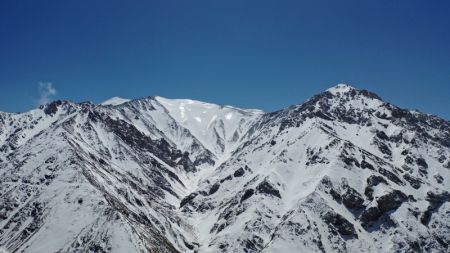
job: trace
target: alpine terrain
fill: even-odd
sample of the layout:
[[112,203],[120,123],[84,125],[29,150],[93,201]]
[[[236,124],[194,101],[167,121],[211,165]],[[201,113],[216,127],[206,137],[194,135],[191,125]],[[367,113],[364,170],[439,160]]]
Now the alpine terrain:
[[10,252],[224,252],[450,252],[450,122],[431,115],[400,108],[384,101],[374,93],[340,84],[321,93],[300,104],[269,113],[184,99],[153,97],[131,100],[116,97],[99,104],[56,101],[25,113],[0,113],[0,248]]

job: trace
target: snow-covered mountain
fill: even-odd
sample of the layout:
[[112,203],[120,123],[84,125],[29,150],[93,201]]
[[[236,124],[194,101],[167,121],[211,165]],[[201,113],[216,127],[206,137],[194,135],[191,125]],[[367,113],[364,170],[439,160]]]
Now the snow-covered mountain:
[[384,101],[373,93],[341,84],[322,92],[301,104],[271,113],[217,105],[191,100],[150,97],[134,100],[113,98],[101,104],[56,101],[29,112],[17,114],[0,113],[0,247],[12,252],[376,252],[446,252],[450,250],[450,122],[434,116],[399,108]]

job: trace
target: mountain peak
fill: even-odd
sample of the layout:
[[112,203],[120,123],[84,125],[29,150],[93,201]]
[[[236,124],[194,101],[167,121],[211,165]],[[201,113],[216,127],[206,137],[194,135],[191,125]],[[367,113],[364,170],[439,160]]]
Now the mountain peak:
[[214,153],[218,155],[224,153],[228,148],[238,144],[238,139],[245,133],[246,127],[262,115],[263,111],[252,109],[243,109],[230,106],[225,106],[199,101],[188,99],[169,99],[157,96],[155,100],[164,107],[168,114],[183,127],[187,129],[207,148]]
[[327,91],[332,93],[335,94],[339,92],[340,93],[344,93],[348,92],[352,90],[355,90],[355,88],[347,84],[341,83],[335,86],[328,89],[327,90]]
[[211,104],[193,100],[150,97],[135,99],[112,98],[99,105],[57,100],[27,114],[0,114],[0,244],[11,252],[85,252],[90,249],[103,252],[267,252],[448,252],[450,241],[448,212],[450,207],[450,122],[396,107],[379,99],[371,92],[341,84],[314,96],[304,103],[271,113]]
[[362,89],[358,89],[347,84],[340,83],[342,84],[337,84],[337,85],[326,90],[325,93],[330,93],[338,98],[352,99],[353,98],[358,95],[361,96],[371,99],[373,99],[383,101],[383,99],[376,94],[368,90]]
[[110,105],[114,106],[122,104],[130,101],[130,99],[126,99],[118,97],[113,97],[101,103],[101,105],[106,106],[106,105]]

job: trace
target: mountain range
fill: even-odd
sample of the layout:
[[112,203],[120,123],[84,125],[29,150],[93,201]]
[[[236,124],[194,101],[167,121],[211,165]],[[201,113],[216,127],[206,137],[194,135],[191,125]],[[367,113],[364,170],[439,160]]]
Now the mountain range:
[[273,112],[224,106],[187,99],[169,99],[156,96],[132,100],[115,97],[100,104],[56,101],[25,113],[0,113],[0,248],[12,252],[267,252],[450,252],[450,122],[435,116],[401,108],[384,101],[376,93],[339,84],[297,105]]

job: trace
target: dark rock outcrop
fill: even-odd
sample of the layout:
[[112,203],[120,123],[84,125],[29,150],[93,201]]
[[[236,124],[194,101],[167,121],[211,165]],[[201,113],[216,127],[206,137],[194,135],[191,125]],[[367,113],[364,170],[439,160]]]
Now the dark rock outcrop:
[[267,181],[265,180],[259,184],[256,188],[257,192],[263,194],[274,196],[280,198],[281,198],[280,192],[270,183]]
[[337,231],[337,232],[343,236],[357,237],[357,235],[353,224],[343,217],[343,216],[332,211],[330,211],[326,213],[322,217],[325,222],[332,225]]

